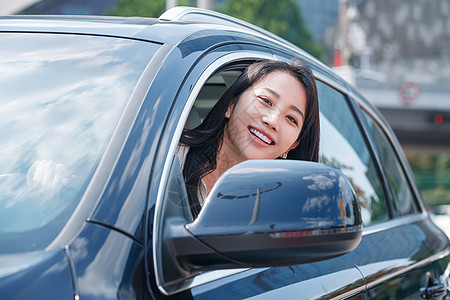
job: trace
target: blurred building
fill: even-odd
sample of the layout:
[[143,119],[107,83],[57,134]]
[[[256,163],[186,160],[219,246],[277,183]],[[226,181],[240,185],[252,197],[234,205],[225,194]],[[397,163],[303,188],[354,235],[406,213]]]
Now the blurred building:
[[324,48],[324,62],[330,66],[339,65],[335,70],[357,88],[367,98],[379,108],[395,131],[406,152],[442,153],[450,151],[450,52],[447,47],[450,43],[450,1],[446,0],[425,1],[421,0],[343,0],[337,1],[318,0],[314,1],[298,0],[305,19],[317,39]]
[[319,41],[323,36],[327,28],[334,26],[337,22],[339,17],[339,0],[317,0],[313,1],[309,0],[295,0],[300,7],[303,15],[303,18],[310,28],[314,38]]
[[9,1],[3,0],[5,1],[0,1],[0,15],[5,15],[14,14],[19,11],[26,7],[28,7],[33,4],[40,1],[41,0],[21,0]]
[[[347,21],[358,25],[364,31],[367,38],[366,43],[371,68],[386,75],[389,81],[415,80],[428,83],[437,82],[445,82],[450,83],[450,52],[447,47],[450,43],[450,1],[444,0],[423,1],[419,0],[402,0],[398,1],[384,0],[357,0],[348,2],[356,8],[357,14]],[[321,39],[327,54],[327,63],[332,65],[336,39],[340,36],[338,19],[335,24],[327,28]],[[308,6],[302,6],[305,11]]]

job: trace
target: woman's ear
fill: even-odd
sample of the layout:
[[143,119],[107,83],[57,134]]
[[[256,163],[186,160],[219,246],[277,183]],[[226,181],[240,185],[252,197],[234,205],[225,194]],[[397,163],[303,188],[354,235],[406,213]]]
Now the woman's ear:
[[234,101],[231,101],[227,108],[227,110],[225,114],[225,118],[229,119],[230,118],[232,113],[234,109]]
[[229,119],[231,115],[231,110],[230,105],[227,109],[226,113],[225,114],[225,118]]
[[298,139],[295,143],[294,141],[294,144],[290,147],[288,151],[289,151],[295,148],[299,145],[300,141]]

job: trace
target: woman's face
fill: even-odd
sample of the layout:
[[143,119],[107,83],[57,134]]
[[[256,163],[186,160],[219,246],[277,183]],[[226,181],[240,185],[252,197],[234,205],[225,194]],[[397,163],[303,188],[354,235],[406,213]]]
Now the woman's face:
[[298,137],[303,125],[307,102],[306,94],[302,84],[294,76],[278,71],[267,75],[244,92],[235,106],[228,109],[226,116],[229,120],[225,128],[224,139],[222,147],[223,154],[227,155],[231,159],[241,161],[249,159],[275,159],[296,146]]

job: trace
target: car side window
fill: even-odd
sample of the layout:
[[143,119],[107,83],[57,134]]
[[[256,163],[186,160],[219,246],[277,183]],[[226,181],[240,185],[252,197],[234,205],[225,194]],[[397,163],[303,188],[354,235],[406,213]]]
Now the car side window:
[[381,164],[385,174],[389,189],[390,197],[392,200],[392,205],[394,217],[417,213],[417,208],[415,204],[414,198],[407,180],[403,169],[394,149],[386,136],[377,123],[372,120],[366,113],[363,113],[367,122],[369,130],[372,136],[379,155]]
[[389,218],[388,210],[386,205],[386,201],[377,167],[366,142],[364,139],[357,122],[352,112],[344,95],[331,87],[317,80],[320,111],[320,129],[321,133],[320,142],[320,150],[319,154],[321,162],[335,167],[343,172],[353,185],[356,194],[361,207],[362,219],[364,225],[374,224]]

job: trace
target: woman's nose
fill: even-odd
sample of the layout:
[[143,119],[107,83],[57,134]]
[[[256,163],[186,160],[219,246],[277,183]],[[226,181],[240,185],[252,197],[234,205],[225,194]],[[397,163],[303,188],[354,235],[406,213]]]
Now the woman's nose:
[[279,123],[280,113],[277,111],[273,109],[269,110],[262,116],[262,122],[271,128],[276,131],[278,131],[279,127]]

